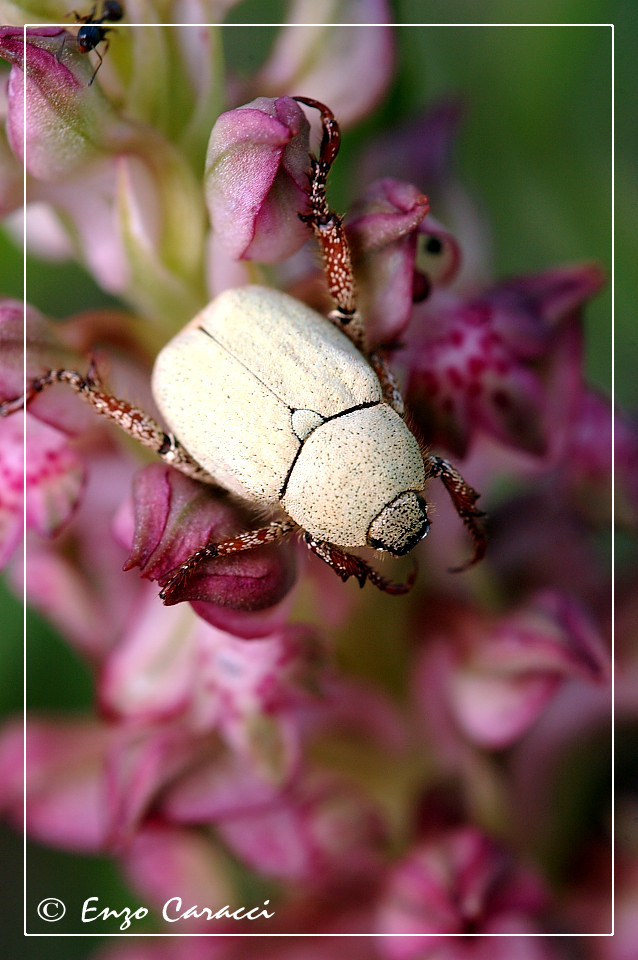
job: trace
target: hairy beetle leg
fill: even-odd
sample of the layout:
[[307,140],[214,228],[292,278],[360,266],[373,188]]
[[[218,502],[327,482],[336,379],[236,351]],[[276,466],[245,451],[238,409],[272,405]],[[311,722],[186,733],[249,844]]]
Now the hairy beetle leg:
[[7,416],[24,408],[43,390],[56,383],[66,383],[101,415],[115,423],[126,433],[143,445],[153,450],[166,463],[192,478],[209,484],[213,482],[210,476],[186,451],[172,434],[168,433],[152,418],[128,402],[117,398],[103,391],[95,362],[91,360],[86,376],[69,369],[51,370],[29,384],[25,395],[0,403],[0,416]]
[[20,396],[4,401],[0,403],[0,417],[7,417],[25,408],[25,399],[24,394]]
[[211,559],[253,549],[282,539],[291,533],[298,527],[293,521],[283,520],[276,520],[264,527],[247,531],[235,537],[229,538],[216,543],[212,542],[205,545],[189,556],[182,564],[166,572],[160,579],[162,586],[159,596],[167,606],[179,602],[181,598],[173,599],[175,593],[201,563]]
[[306,533],[304,539],[310,550],[331,567],[344,582],[353,575],[361,587],[368,581],[382,591],[392,595],[401,595],[410,591],[416,579],[416,563],[405,583],[394,583],[382,577],[375,569],[359,556],[350,553],[328,542],[315,540],[311,535]]
[[430,456],[426,461],[426,467],[429,467],[429,477],[439,477],[448,491],[453,504],[459,516],[468,530],[472,539],[474,547],[474,552],[471,558],[464,564],[458,567],[451,568],[449,572],[462,572],[475,564],[483,558],[486,552],[487,538],[482,519],[486,516],[485,512],[476,508],[475,503],[481,495],[471,487],[448,461],[435,456]]
[[369,354],[368,358],[369,362],[376,374],[381,386],[384,399],[402,418],[405,418],[405,405],[395,377],[382,354],[378,351],[374,351]]
[[310,156],[310,213],[298,216],[310,226],[320,246],[329,292],[335,303],[335,309],[328,314],[329,319],[344,332],[361,351],[365,353],[365,329],[356,305],[356,289],[350,249],[341,218],[329,208],[326,197],[326,183],[329,172],[340,147],[340,131],[335,117],[325,105],[311,98],[295,97],[293,99],[320,112],[323,131],[319,157]]

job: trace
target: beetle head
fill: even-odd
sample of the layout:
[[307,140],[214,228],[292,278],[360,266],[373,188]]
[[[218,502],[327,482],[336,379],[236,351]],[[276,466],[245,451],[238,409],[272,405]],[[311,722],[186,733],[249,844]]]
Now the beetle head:
[[410,552],[428,533],[430,524],[427,515],[427,505],[423,497],[415,491],[408,491],[400,494],[382,509],[370,525],[367,537],[368,545],[377,549],[384,550],[396,556],[402,556]]

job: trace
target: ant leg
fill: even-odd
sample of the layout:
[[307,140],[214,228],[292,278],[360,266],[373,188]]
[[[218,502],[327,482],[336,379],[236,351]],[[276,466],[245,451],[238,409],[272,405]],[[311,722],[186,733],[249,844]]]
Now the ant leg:
[[471,558],[465,564],[451,569],[450,572],[462,572],[482,559],[486,553],[487,539],[482,519],[487,515],[482,511],[476,508],[475,504],[480,495],[464,480],[458,472],[448,461],[435,456],[431,456],[425,459],[427,477],[439,477],[442,481],[448,492],[456,510],[470,534],[474,547],[474,552]]
[[66,18],[72,16],[75,18],[75,22],[87,23],[93,21],[95,14],[97,10],[97,1],[93,6],[89,14],[82,16],[75,11],[72,11],[66,14]]
[[[95,47],[94,51],[99,60],[97,67],[96,67],[90,80],[88,86],[91,86],[103,62],[103,57]],[[104,48],[104,55],[107,51],[109,46],[109,39],[104,38],[105,47]]]
[[292,520],[276,520],[265,526],[216,543],[208,543],[196,551],[177,567],[170,570],[159,579],[163,587],[159,595],[167,606],[180,601],[173,598],[175,593],[200,564],[211,559],[253,549],[266,544],[272,543],[289,535],[298,526]]
[[331,567],[344,582],[353,575],[362,588],[367,580],[382,591],[392,595],[401,595],[407,593],[412,587],[416,578],[416,564],[405,583],[394,583],[384,578],[370,565],[359,556],[351,554],[336,546],[327,542],[315,540],[310,534],[306,533],[304,539],[310,550]]
[[310,213],[298,216],[311,227],[320,246],[329,292],[336,305],[329,317],[352,341],[365,354],[365,331],[361,317],[356,307],[356,285],[353,272],[350,249],[341,218],[331,211],[327,203],[326,194],[327,176],[340,146],[340,133],[338,124],[333,114],[325,105],[311,98],[293,97],[299,102],[318,110],[321,115],[323,133],[319,157],[311,156],[310,191]]
[[43,390],[56,383],[66,383],[101,415],[114,422],[126,433],[144,446],[153,450],[164,462],[190,477],[203,482],[215,483],[210,476],[186,451],[172,434],[166,433],[158,423],[138,408],[103,391],[94,363],[92,361],[85,377],[76,371],[66,369],[52,370],[32,382],[28,387],[25,395],[0,403],[0,417],[7,416],[24,408]]
[[75,42],[75,37],[69,33],[65,31],[65,34],[62,40],[60,47],[55,54],[55,59],[59,62],[61,61],[61,57],[65,48],[66,44],[69,39],[73,39]]

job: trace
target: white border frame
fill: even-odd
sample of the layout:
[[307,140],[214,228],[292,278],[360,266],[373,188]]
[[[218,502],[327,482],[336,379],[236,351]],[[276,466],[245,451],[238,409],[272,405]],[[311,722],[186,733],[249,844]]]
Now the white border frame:
[[[395,29],[414,27],[609,27],[611,31],[611,246],[611,347],[612,353],[611,376],[612,406],[615,402],[615,118],[615,40],[613,23],[472,23],[314,24],[302,23],[294,26],[385,26]],[[417,937],[422,935],[411,933],[250,933],[246,932],[236,933],[178,933],[127,932],[113,933],[60,933],[52,932],[30,933],[27,929],[27,837],[25,829],[23,844],[23,901],[24,937],[33,937],[159,938],[194,937],[198,938],[221,937],[290,937],[298,939],[305,937],[355,937],[360,938]],[[615,846],[613,840],[615,833],[615,670],[612,669],[611,685],[612,707],[611,768],[612,779],[611,844],[611,908],[612,930],[607,933],[457,933],[423,934],[443,938],[485,937],[514,939],[532,937],[552,938],[613,937],[615,930]],[[27,106],[25,81],[23,92],[23,150],[24,156],[23,179],[23,266],[24,382],[26,391],[27,240],[26,235],[27,175],[26,155],[27,151],[26,121]],[[23,661],[23,692],[24,700],[23,723],[23,812],[26,824],[26,718],[27,674],[26,642],[26,541],[23,553],[23,622],[24,638]],[[222,28],[269,27],[282,27],[282,23],[203,24],[187,24],[194,27],[218,26]],[[36,23],[23,25],[24,61],[26,65],[27,29],[54,27],[68,28],[69,24]],[[118,23],[118,29],[133,27],[179,27],[185,24],[163,23]],[[614,455],[615,419],[612,419],[612,519],[615,515],[615,498],[614,489],[615,467]],[[612,618],[615,607],[614,563],[615,559],[615,533],[612,521],[612,588],[611,592]],[[24,454],[24,532],[26,538],[26,450],[27,428],[25,419]],[[612,662],[614,659],[615,633],[612,628]]]

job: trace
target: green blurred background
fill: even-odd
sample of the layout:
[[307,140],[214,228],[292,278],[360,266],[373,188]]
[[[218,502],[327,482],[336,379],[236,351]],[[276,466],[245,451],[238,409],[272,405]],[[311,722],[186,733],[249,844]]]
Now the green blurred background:
[[[616,150],[615,157],[616,269],[615,284],[616,390],[619,401],[634,409],[638,401],[638,379],[635,374],[638,347],[633,315],[638,283],[635,267],[638,247],[635,106],[637,37],[634,0],[481,0],[394,0],[399,61],[394,85],[375,114],[347,135],[333,185],[337,206],[349,203],[355,158],[368,137],[416,114],[443,93],[459,96],[467,107],[457,153],[457,170],[465,185],[483,206],[492,229],[496,276],[529,272],[558,264],[594,259],[612,273],[612,29],[608,26],[415,26],[412,21],[449,24],[480,21],[487,24],[507,23],[514,15],[519,23],[616,23]],[[33,615],[28,620],[29,703],[35,709],[84,709],[91,703],[91,681],[81,662]],[[107,862],[73,858],[53,851],[33,849],[28,856],[33,894],[54,895],[79,903],[89,894],[115,906],[137,902],[120,887],[116,873]],[[78,267],[28,262],[30,300],[56,317],[110,301]],[[7,713],[22,710],[22,611],[1,583],[2,636],[0,652],[0,707]],[[610,286],[587,310],[587,366],[589,378],[610,392],[612,372],[612,298]],[[265,55],[276,29],[256,27],[225,31],[226,56],[235,69],[247,68]],[[87,955],[99,945],[95,940],[55,938],[17,941],[8,954],[66,958]],[[2,840],[6,876],[15,880],[2,903],[14,920],[21,916],[21,841],[7,831]],[[22,297],[22,253],[0,235],[0,292]],[[244,0],[231,13],[231,23],[282,22],[287,4],[273,0]]]

